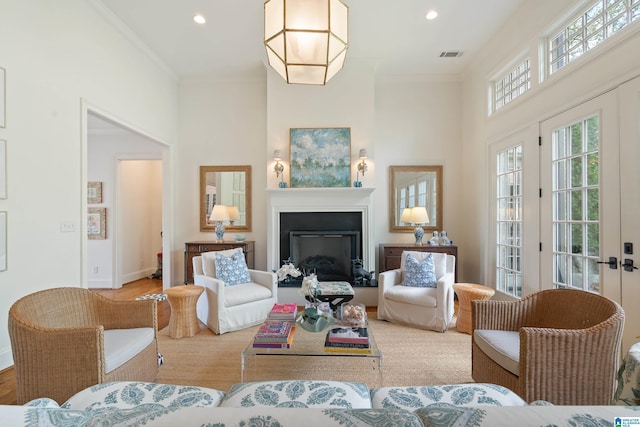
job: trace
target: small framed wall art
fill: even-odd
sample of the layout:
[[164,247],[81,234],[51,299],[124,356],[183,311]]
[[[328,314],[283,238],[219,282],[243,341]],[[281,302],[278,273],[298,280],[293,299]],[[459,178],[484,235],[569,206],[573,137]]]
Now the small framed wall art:
[[88,208],[87,229],[88,239],[93,240],[102,240],[106,239],[106,208]]
[[351,128],[290,128],[290,183],[292,188],[299,187],[350,187],[351,161],[350,162],[351,144],[350,140],[351,136]]
[[102,182],[88,182],[87,187],[87,203],[92,204],[97,204],[102,203]]

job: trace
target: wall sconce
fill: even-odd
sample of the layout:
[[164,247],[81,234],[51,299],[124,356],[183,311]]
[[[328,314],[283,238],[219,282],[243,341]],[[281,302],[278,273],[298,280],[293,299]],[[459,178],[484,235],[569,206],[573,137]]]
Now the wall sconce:
[[366,160],[368,156],[366,147],[362,149],[360,149],[359,153],[359,157],[361,161],[358,165],[357,167],[359,172],[362,173],[363,177],[365,172],[368,168],[368,166],[365,161]]
[[357,164],[357,170],[356,179],[353,184],[354,184],[354,187],[362,187],[362,182],[361,182],[359,177],[360,173],[361,173],[363,177],[366,170],[367,170],[368,166],[365,161],[367,157],[367,150],[365,149],[360,149],[359,154],[359,156],[361,160],[361,162]]
[[215,231],[217,242],[223,242],[223,238],[225,230],[223,223],[223,221],[229,221],[230,219],[229,212],[227,206],[216,204],[213,208],[209,220],[216,223]]
[[280,178],[279,187],[282,188],[286,187],[286,183],[284,181],[284,165],[281,164],[280,161],[283,158],[281,150],[275,150],[273,154],[273,159],[277,162],[274,166],[274,171],[276,175],[276,177]]

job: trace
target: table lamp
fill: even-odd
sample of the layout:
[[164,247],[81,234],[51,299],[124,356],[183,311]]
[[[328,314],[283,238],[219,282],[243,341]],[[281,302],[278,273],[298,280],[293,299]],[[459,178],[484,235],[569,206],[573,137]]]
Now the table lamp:
[[223,221],[229,221],[230,219],[229,212],[227,206],[216,204],[213,208],[212,212],[209,218],[209,220],[216,223],[215,231],[217,242],[222,242],[225,230],[223,223]]
[[401,218],[401,222],[409,223],[415,226],[414,230],[415,242],[415,246],[420,246],[423,244],[422,241],[424,235],[424,231],[421,225],[429,223],[429,217],[427,211],[425,207],[416,207],[412,208],[405,208],[402,213]]

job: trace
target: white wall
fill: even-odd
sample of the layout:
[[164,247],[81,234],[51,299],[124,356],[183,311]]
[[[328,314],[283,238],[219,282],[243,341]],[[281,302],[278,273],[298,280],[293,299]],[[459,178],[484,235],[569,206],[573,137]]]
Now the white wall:
[[[0,15],[0,64],[6,70],[6,128],[0,130],[0,139],[7,140],[7,168],[8,198],[0,201],[0,210],[8,211],[8,270],[0,273],[0,324],[7,325],[9,307],[20,297],[39,290],[59,286],[80,286],[82,282],[82,252],[85,238],[81,232],[85,214],[82,203],[85,199],[83,168],[82,101],[114,115],[170,144],[174,143],[177,132],[177,86],[172,77],[128,41],[94,9],[91,2],[80,0],[62,0],[54,2],[46,0],[3,0]],[[12,364],[9,338],[6,327],[0,329],[0,370]],[[72,221],[77,228],[74,232],[61,232],[61,221]]]
[[157,254],[162,251],[162,164],[161,160],[120,160],[119,165],[118,215],[120,241],[118,245],[121,251],[121,280],[123,284],[151,275],[157,268]]
[[462,279],[465,275],[466,256],[464,235],[459,231],[464,217],[460,206],[464,197],[461,180],[462,172],[461,162],[462,136],[460,128],[462,107],[461,84],[457,79],[444,76],[420,77],[416,76],[412,80],[404,79],[400,80],[382,79],[376,84],[375,105],[376,187],[375,199],[378,213],[376,220],[375,234],[377,243],[414,243],[415,239],[412,233],[389,233],[389,166],[414,165],[443,165],[443,228],[458,247],[458,277]]
[[[173,165],[175,197],[174,202],[175,207],[172,281],[175,285],[184,281],[184,242],[198,240],[215,240],[215,233],[199,231],[199,166],[250,165],[252,169],[252,231],[246,234],[248,240],[254,240],[256,253],[255,267],[264,269],[266,265],[266,236],[264,208],[265,202],[266,146],[266,91],[264,76],[252,80],[236,81],[220,81],[205,79],[184,79],[180,85],[179,117],[180,127],[178,151]],[[225,238],[231,241],[233,233],[225,233]]]

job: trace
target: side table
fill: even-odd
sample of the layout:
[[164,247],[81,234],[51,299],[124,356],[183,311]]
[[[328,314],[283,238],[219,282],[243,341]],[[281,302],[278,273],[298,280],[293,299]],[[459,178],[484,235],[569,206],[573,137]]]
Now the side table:
[[200,328],[196,313],[196,304],[199,297],[205,289],[203,287],[194,285],[184,285],[169,288],[165,292],[169,303],[171,307],[171,313],[169,325],[169,337],[174,338],[191,337],[198,333]]
[[468,283],[454,283],[453,286],[454,290],[458,297],[459,303],[459,307],[456,328],[459,332],[470,334],[472,333],[471,326],[471,301],[476,300],[488,300],[495,294],[495,290],[489,287],[483,285]]

